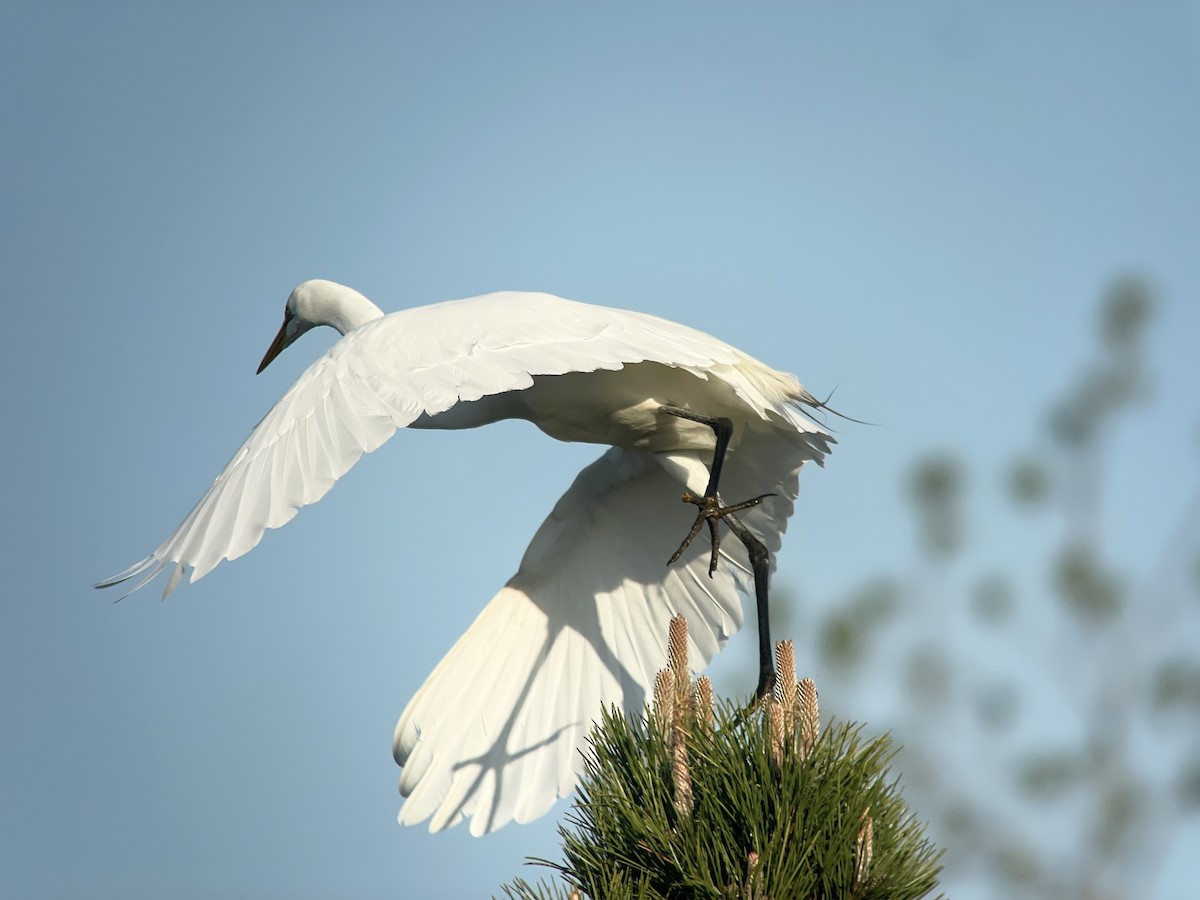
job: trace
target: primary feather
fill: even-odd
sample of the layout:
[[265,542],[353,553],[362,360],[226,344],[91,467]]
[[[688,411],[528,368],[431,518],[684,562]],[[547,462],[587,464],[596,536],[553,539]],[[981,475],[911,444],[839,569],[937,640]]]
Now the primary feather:
[[823,459],[833,438],[803,413],[819,405],[791,376],[775,371],[712,336],[653,316],[578,303],[546,294],[507,292],[384,314],[355,291],[319,280],[299,286],[289,299],[285,324],[262,365],[312,325],[331,324],[345,335],[304,373],[260,423],[173,534],[150,556],[97,587],[141,577],[131,593],[171,566],[165,598],[190,568],[192,582],[256,546],[266,529],[282,526],[303,506],[315,502],[361,457],[403,427],[457,429],[509,418],[526,418],[554,437],[614,445],[578,477],[534,537],[517,572],[440,663],[402,713],[393,744],[406,800],[399,821],[412,824],[429,818],[434,831],[471,816],[475,835],[539,816],[573,788],[580,765],[578,750],[601,707],[614,703],[639,713],[663,659],[665,624],[678,612],[689,618],[693,660],[702,667],[742,624],[739,594],[749,588],[746,554],[734,541],[722,545],[723,567],[708,577],[708,550],[697,543],[670,569],[664,563],[681,539],[681,485],[702,494],[713,443],[709,428],[657,412],[665,404],[732,419],[735,427],[721,491],[733,498],[772,491],[777,495],[738,516],[774,553],[791,512],[800,466]]

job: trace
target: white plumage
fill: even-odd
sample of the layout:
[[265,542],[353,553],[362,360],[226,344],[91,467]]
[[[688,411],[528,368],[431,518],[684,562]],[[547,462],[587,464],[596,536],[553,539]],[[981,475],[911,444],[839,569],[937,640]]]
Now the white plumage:
[[358,460],[403,427],[446,429],[474,427],[505,418],[527,418],[552,437],[613,445],[582,471],[533,538],[517,572],[427,678],[400,717],[393,744],[406,800],[398,819],[440,830],[471,816],[473,835],[538,817],[573,789],[580,766],[579,749],[604,704],[640,712],[664,657],[666,625],[677,612],[688,617],[692,660],[706,664],[743,621],[738,593],[752,589],[746,552],[734,539],[721,543],[722,566],[709,578],[709,547],[696,540],[673,566],[666,565],[690,519],[680,501],[681,487],[703,494],[715,441],[710,427],[659,411],[665,405],[732,420],[734,432],[721,481],[721,494],[734,500],[771,491],[776,495],[737,516],[774,554],[793,506],[801,464],[824,457],[833,438],[803,413],[820,405],[795,381],[707,334],[645,314],[593,306],[538,293],[505,292],[384,314],[363,295],[333,282],[310,280],[291,293],[282,327],[259,370],[308,328],[327,323],[345,336],[307,370],[258,425],[180,526],[153,554],[97,588],[141,576],[131,593],[171,567],[164,598],[190,569],[193,583],[225,559],[234,559],[255,547],[266,529],[282,526],[303,506],[315,502]]

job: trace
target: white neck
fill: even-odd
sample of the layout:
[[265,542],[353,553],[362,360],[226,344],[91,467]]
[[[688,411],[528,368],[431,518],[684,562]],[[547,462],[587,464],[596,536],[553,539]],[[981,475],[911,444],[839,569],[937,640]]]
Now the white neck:
[[378,307],[363,295],[352,288],[328,280],[316,279],[302,283],[292,293],[289,303],[295,315],[313,325],[329,325],[344,335],[355,328],[384,315]]

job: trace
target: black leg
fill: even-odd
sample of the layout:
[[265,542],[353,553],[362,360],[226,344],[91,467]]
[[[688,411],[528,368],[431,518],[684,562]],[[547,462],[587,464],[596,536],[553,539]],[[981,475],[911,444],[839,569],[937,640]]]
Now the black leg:
[[774,690],[775,674],[769,620],[768,591],[770,563],[768,549],[735,517],[729,514],[724,521],[747,549],[754,577],[759,644],[759,680],[755,695],[761,700]]
[[663,406],[659,409],[665,413],[705,425],[712,429],[716,438],[713,460],[710,466],[710,477],[704,496],[716,496],[724,460],[733,431],[732,422],[728,417],[710,417],[672,406]]
[[697,518],[682,544],[669,561],[668,566],[678,560],[706,522],[709,529],[712,547],[709,570],[710,578],[716,571],[719,547],[718,520],[723,519],[746,548],[754,575],[759,639],[760,671],[756,695],[761,699],[773,690],[775,679],[769,624],[768,593],[770,558],[765,545],[731,514],[755,506],[774,494],[768,493],[731,506],[721,506],[718,496],[719,480],[732,432],[732,421],[724,417],[709,417],[676,407],[662,406],[662,412],[709,426],[713,431],[716,439],[709,480],[704,497],[696,497],[692,492],[684,490],[683,501],[700,507]]

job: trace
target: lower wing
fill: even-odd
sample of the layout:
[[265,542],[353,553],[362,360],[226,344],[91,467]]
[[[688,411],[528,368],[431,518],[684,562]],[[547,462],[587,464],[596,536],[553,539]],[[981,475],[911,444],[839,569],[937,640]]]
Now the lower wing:
[[[535,535],[518,571],[437,666],[403,712],[395,731],[394,754],[403,769],[399,791],[407,798],[398,820],[409,825],[431,818],[430,831],[438,831],[470,817],[472,834],[483,835],[511,821],[526,822],[545,814],[557,799],[570,793],[582,768],[580,750],[602,708],[614,704],[635,715],[642,711],[657,671],[665,666],[668,622],[677,613],[688,618],[691,664],[702,669],[742,624],[741,593],[753,589],[745,552],[734,538],[722,542],[723,563],[710,579],[708,541],[696,540],[677,564],[665,566],[692,521],[694,510],[680,502],[681,488],[650,453],[613,448],[583,470]],[[810,456],[805,446],[778,434],[759,434],[730,455],[722,488],[731,500],[773,489],[777,495],[739,517],[774,550],[793,506],[800,463]]]

